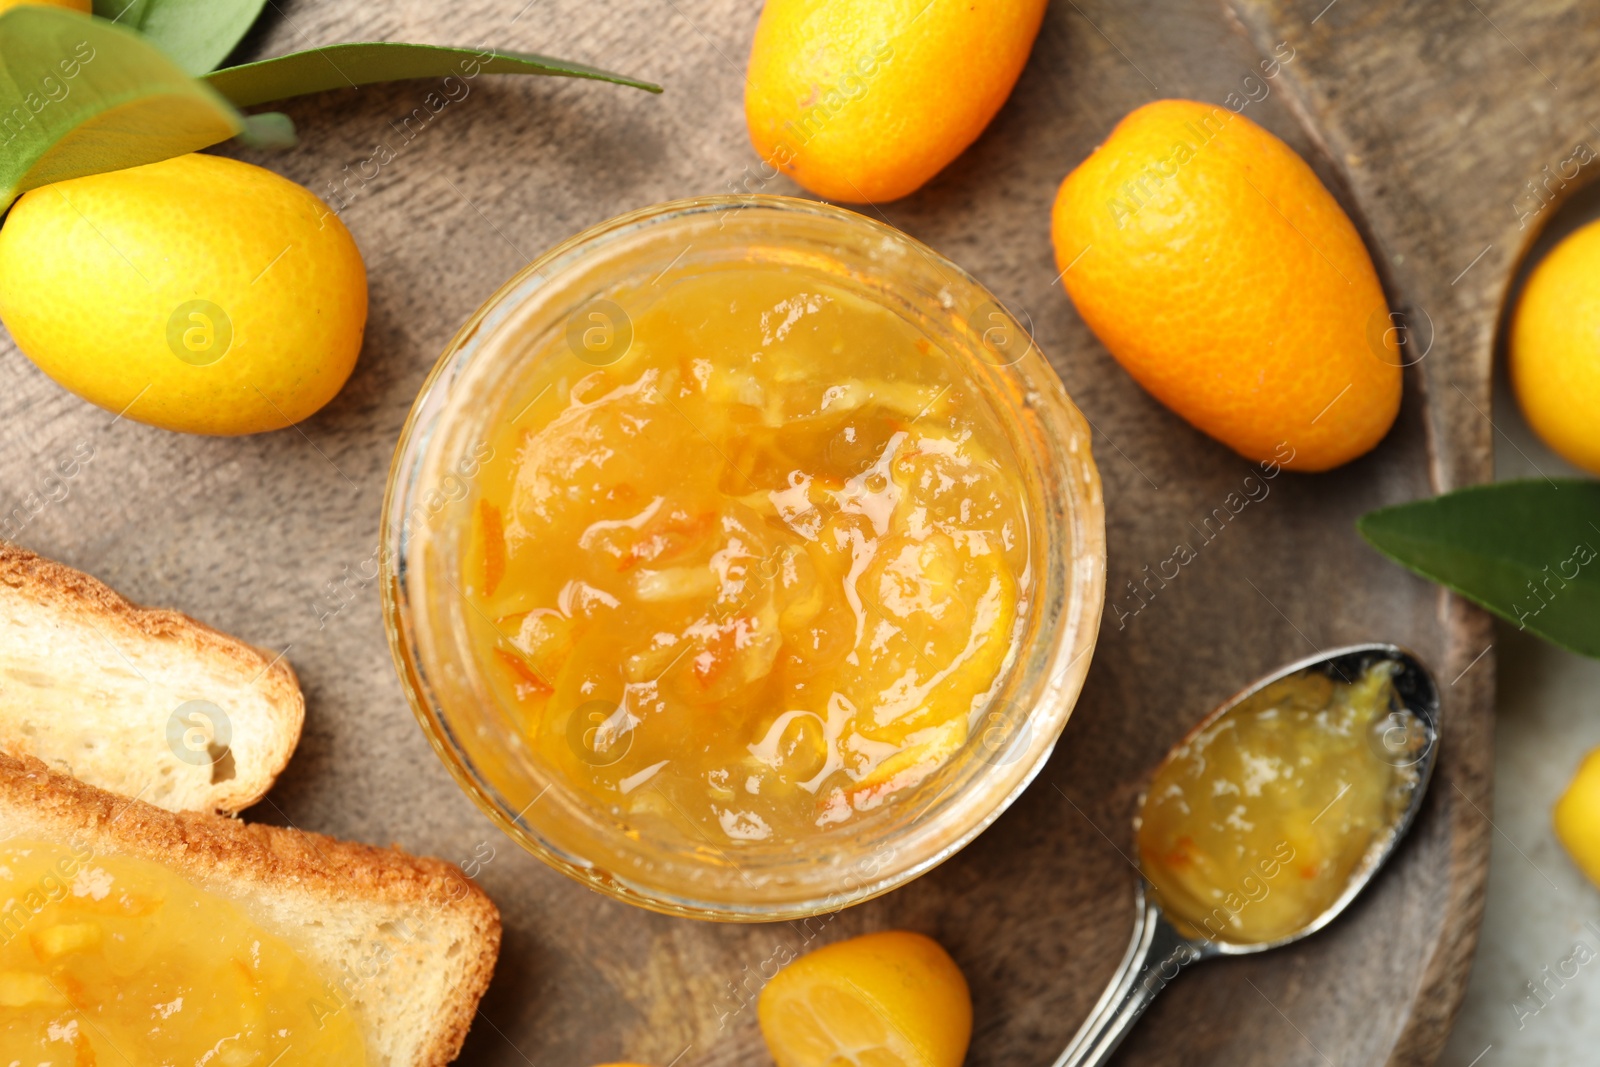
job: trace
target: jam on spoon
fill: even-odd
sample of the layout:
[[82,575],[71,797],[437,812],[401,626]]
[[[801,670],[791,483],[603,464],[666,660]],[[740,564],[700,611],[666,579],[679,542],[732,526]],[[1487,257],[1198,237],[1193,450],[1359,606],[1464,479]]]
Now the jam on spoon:
[[1428,784],[1439,743],[1438,690],[1429,672],[1415,657],[1394,645],[1370,644],[1335,650],[1269,675],[1207,716],[1162,762],[1142,800],[1136,822],[1141,879],[1135,935],[1112,982],[1055,1067],[1087,1067],[1104,1063],[1159,990],[1189,962],[1212,956],[1247,954],[1287,944],[1322,928],[1342,911],[1385,862],[1415,816]]

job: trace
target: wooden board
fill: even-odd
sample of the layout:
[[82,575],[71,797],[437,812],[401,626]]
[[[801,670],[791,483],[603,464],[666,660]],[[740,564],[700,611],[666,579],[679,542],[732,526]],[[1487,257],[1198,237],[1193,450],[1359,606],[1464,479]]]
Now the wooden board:
[[[735,0],[278,1],[241,52],[247,59],[344,39],[399,39],[537,50],[655,78],[670,90],[661,98],[594,83],[482,77],[440,110],[431,82],[343,91],[289,103],[303,142],[287,155],[249,156],[327,195],[337,188],[372,275],[372,313],[363,358],[343,395],[299,429],[235,441],[183,437],[118,420],[58,390],[7,345],[0,371],[0,494],[19,542],[96,574],[138,600],[179,607],[290,658],[310,705],[304,742],[279,787],[250,816],[470,861],[506,915],[505,953],[463,1062],[577,1067],[618,1058],[684,1066],[765,1063],[751,1002],[775,958],[870,929],[907,925],[936,935],[965,967],[977,1003],[972,1065],[1050,1063],[1092,1004],[1123,949],[1131,917],[1130,817],[1143,774],[1200,714],[1253,677],[1317,647],[1372,638],[1405,642],[1433,664],[1445,690],[1446,742],[1432,798],[1394,866],[1334,928],[1289,951],[1196,967],[1165,993],[1122,1052],[1121,1064],[1344,1065],[1431,1063],[1464,990],[1481,907],[1488,843],[1492,634],[1485,617],[1382,561],[1354,535],[1353,520],[1368,508],[1487,478],[1490,472],[1489,378],[1499,301],[1525,244],[1554,206],[1532,213],[1524,183],[1560,166],[1577,140],[1600,144],[1580,105],[1600,77],[1585,50],[1600,17],[1577,0],[1376,3],[1371,0],[1057,0],[1011,103],[971,150],[919,195],[874,211],[963,264],[1029,320],[1095,433],[1107,504],[1112,603],[1084,695],[1053,759],[1018,804],[961,856],[888,898],[811,923],[732,928],[674,920],[620,905],[569,882],[516,849],[455,789],[411,718],[387,655],[373,580],[379,507],[393,443],[420,382],[454,329],[510,274],[554,242],[617,213],[682,195],[738,190],[791,193],[788,183],[761,180],[742,124],[742,70],[759,5]],[[1078,319],[1056,281],[1046,222],[1056,185],[1130,108],[1162,95],[1227,102],[1229,95],[1308,158],[1363,228],[1395,305],[1416,325],[1402,417],[1377,452],[1330,475],[1283,477],[1209,541],[1195,530],[1252,469],[1163,410],[1119,370]],[[1139,611],[1126,588],[1185,542],[1199,556]],[[46,482],[56,463],[87,447],[93,456],[72,478]],[[1294,56],[1267,80],[1258,66],[1282,41]]]

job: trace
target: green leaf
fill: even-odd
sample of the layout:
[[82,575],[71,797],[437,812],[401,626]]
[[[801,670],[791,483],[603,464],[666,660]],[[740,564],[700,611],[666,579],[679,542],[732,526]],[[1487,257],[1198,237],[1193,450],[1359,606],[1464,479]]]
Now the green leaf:
[[198,76],[214,70],[238,44],[264,8],[266,0],[94,0],[94,13],[146,36],[190,74]]
[[205,79],[239,108],[329,90],[406,79],[455,77],[464,83],[482,73],[554,75],[607,81],[659,93],[661,88],[651,83],[554,58],[530,54],[388,42],[336,44],[215,71]]
[[245,128],[236,136],[240,143],[253,148],[282,150],[291,147],[297,143],[295,127],[289,116],[279,112],[263,112],[245,116]]
[[193,78],[136,33],[109,22],[58,8],[26,5],[0,13],[0,211],[23,192],[53,182],[160,161],[224,141],[246,130],[246,119],[209,86]]
[[1433,498],[1372,511],[1357,522],[1359,531],[1379,551],[1423,576],[1448,587],[1511,622],[1572,651],[1600,659],[1600,482],[1576,479],[1507,482],[1468,488]]
[[130,29],[139,30],[145,11],[153,0],[93,0],[92,6],[94,15],[108,19]]

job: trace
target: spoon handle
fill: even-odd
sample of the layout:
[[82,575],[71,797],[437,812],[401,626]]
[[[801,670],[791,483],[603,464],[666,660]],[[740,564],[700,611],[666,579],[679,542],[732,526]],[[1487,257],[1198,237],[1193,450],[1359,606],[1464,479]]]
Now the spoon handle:
[[1157,906],[1148,898],[1142,881],[1137,891],[1135,930],[1126,954],[1098,1003],[1053,1067],[1098,1067],[1106,1062],[1160,990],[1176,975],[1182,966],[1200,957],[1200,951],[1167,921]]

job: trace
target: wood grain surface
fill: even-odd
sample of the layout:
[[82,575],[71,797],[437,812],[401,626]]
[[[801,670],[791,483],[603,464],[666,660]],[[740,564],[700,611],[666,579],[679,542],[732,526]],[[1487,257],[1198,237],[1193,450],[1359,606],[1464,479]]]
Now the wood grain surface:
[[[759,8],[753,0],[393,0],[275,0],[241,58],[361,38],[497,45],[590,62],[663,82],[661,98],[599,83],[484,77],[434,114],[425,81],[335,92],[288,103],[303,140],[286,155],[248,155],[330,198],[362,246],[372,281],[372,313],[361,361],[343,394],[299,429],[231,441],[178,436],[115,418],[60,391],[6,344],[0,372],[0,498],[16,541],[93,573],[141,601],[177,607],[290,658],[308,693],[306,738],[286,775],[251,817],[483,864],[480,879],[506,915],[505,953],[462,1062],[577,1067],[617,1058],[683,1067],[766,1063],[752,1000],[778,956],[872,929],[906,925],[937,936],[966,970],[976,1002],[972,1065],[1048,1064],[1094,1002],[1125,946],[1132,914],[1131,813],[1145,773],[1198,716],[1258,674],[1324,646],[1373,638],[1406,643],[1432,664],[1445,690],[1445,749],[1426,812],[1391,868],[1333,928],[1287,951],[1196,966],[1164,993],[1119,1056],[1122,1065],[1426,1065],[1441,1048],[1465,985],[1481,907],[1489,841],[1492,632],[1484,616],[1381,560],[1353,532],[1365,509],[1488,478],[1494,432],[1486,413],[1500,301],[1528,240],[1554,209],[1524,184],[1557,174],[1550,200],[1589,177],[1558,177],[1576,142],[1600,143],[1586,108],[1600,74],[1590,53],[1600,13],[1582,1],[1514,0],[1056,0],[1015,95],[980,141],[917,196],[869,210],[960,262],[1025,318],[1094,428],[1108,512],[1110,605],[1087,686],[1052,760],[1017,805],[956,859],[890,897],[806,924],[720,927],[645,913],[586,891],[516,849],[457,790],[413,723],[388,656],[373,581],[380,504],[392,447],[420,382],[454,330],[505,278],[559,239],[620,212],[679,196],[735,190],[796,193],[785,180],[763,181],[742,124],[743,65]],[[1253,469],[1155,403],[1109,359],[1061,292],[1047,234],[1055,187],[1129,109],[1163,95],[1230,102],[1305,155],[1360,225],[1410,334],[1406,397],[1397,426],[1374,453],[1329,475],[1283,475],[1209,541],[1196,528]],[[1129,598],[1127,585],[1186,542],[1198,555],[1146,605]],[[93,457],[66,481],[45,482],[56,462],[87,446]],[[1283,45],[1294,55],[1267,79],[1259,64]]]

